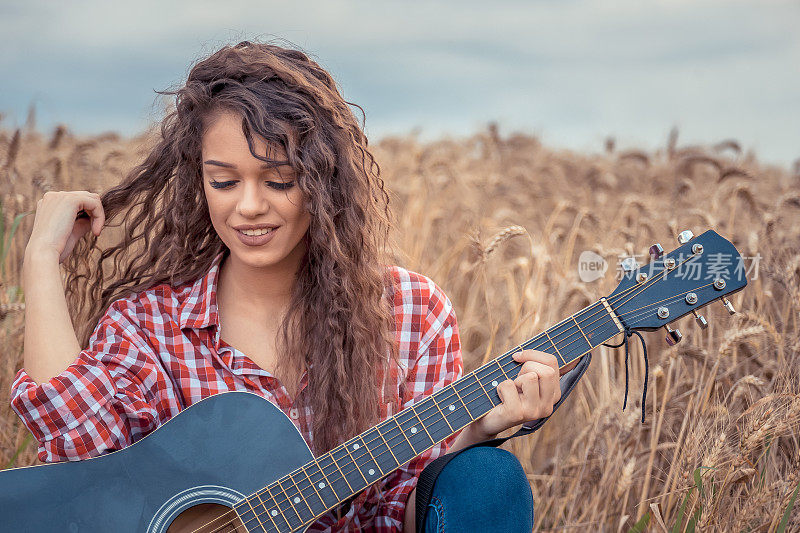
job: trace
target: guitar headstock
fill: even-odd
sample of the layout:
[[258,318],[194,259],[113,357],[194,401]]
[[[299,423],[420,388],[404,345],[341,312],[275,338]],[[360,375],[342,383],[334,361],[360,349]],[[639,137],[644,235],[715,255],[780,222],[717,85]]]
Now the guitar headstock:
[[708,325],[705,318],[697,314],[697,310],[716,300],[722,300],[725,307],[731,314],[735,311],[725,296],[739,291],[747,285],[746,273],[741,255],[731,243],[712,230],[695,237],[688,231],[682,232],[678,238],[681,246],[668,253],[664,253],[660,245],[653,245],[650,250],[652,261],[640,267],[628,264],[622,280],[608,299],[623,324],[635,330],[653,331],[661,327],[667,327],[667,343],[676,344],[682,336],[678,330],[672,330],[668,324],[690,313],[694,313],[699,325],[704,328]]

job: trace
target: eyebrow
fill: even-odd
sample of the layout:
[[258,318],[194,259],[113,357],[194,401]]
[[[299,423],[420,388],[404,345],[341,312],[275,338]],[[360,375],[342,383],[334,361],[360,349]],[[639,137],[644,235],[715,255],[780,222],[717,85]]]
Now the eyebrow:
[[[236,165],[230,163],[214,160],[205,160],[204,164],[236,169]],[[281,166],[288,166],[290,161],[286,160],[284,161],[276,161],[272,163],[263,163],[261,166],[262,169],[266,169]]]

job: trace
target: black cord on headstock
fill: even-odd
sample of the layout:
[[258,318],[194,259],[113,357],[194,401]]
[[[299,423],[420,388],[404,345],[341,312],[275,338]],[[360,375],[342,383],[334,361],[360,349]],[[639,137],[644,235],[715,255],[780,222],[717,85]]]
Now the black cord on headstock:
[[645,420],[646,391],[647,391],[649,367],[647,353],[646,344],[640,332],[629,327],[625,325],[623,341],[616,345],[612,345],[605,343],[601,345],[612,348],[618,348],[624,345],[625,349],[625,393],[623,405],[623,412],[627,403],[629,380],[629,369],[628,365],[629,351],[629,337],[635,334],[639,337],[642,346],[645,365],[645,373],[642,397],[642,416],[641,420],[643,424]]

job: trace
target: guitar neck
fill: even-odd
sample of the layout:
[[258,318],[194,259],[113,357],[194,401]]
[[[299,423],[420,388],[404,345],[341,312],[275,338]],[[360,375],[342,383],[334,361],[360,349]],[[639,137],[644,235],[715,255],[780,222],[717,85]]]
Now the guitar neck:
[[512,354],[523,349],[536,349],[556,356],[562,368],[622,331],[622,325],[610,305],[603,298],[540,334],[528,340],[431,395],[426,397],[363,433],[351,439],[245,499],[234,508],[248,526],[259,528],[259,521],[281,531],[292,531],[303,527],[325,512],[359,492],[482,416],[501,402],[496,389],[499,382],[517,377],[521,364],[512,359]]

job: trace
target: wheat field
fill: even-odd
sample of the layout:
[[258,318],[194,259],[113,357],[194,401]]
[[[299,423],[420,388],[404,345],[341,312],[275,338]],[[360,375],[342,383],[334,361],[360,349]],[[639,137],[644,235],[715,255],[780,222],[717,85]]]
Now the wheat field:
[[[663,331],[646,333],[650,366],[645,423],[640,423],[644,364],[638,343],[631,343],[629,407],[623,413],[624,351],[602,347],[594,350],[592,364],[574,393],[539,432],[504,444],[521,460],[533,488],[537,531],[800,531],[800,503],[795,504],[800,481],[800,164],[791,169],[764,165],[732,139],[701,146],[684,146],[674,130],[662,150],[618,150],[610,137],[603,153],[585,154],[544,146],[535,136],[501,133],[494,123],[470,137],[422,142],[414,135],[381,139],[371,145],[391,194],[396,223],[393,237],[396,263],[429,276],[443,288],[455,305],[466,370],[471,370],[614,290],[617,257],[644,253],[656,241],[668,251],[677,246],[675,235],[687,228],[697,235],[710,228],[732,241],[745,257],[759,257],[757,275],[751,271],[749,285],[730,299],[739,312],[731,317],[717,302],[703,311],[711,325],[703,331],[689,317],[678,321],[685,338],[673,348],[666,345]],[[0,468],[37,464],[36,445],[8,404],[10,384],[22,361],[24,295],[19,287],[23,253],[34,220],[31,212],[46,189],[101,191],[113,185],[148,152],[153,131],[128,139],[112,133],[89,137],[75,136],[65,125],[42,134],[32,118],[20,129],[0,128],[0,197],[2,201],[0,303],[0,384],[5,400],[0,403]],[[577,277],[578,255],[589,249],[613,263],[603,279],[586,284]],[[99,244],[115,239],[112,232],[103,232]]]

